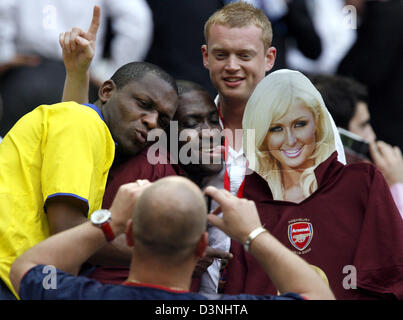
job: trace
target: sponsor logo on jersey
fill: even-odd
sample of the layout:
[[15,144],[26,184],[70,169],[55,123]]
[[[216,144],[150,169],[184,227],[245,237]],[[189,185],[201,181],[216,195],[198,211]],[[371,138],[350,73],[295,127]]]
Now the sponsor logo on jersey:
[[288,236],[289,240],[293,246],[297,249],[301,251],[305,250],[309,245],[313,237],[313,228],[311,223],[305,222],[295,222],[297,223],[293,223],[288,226]]

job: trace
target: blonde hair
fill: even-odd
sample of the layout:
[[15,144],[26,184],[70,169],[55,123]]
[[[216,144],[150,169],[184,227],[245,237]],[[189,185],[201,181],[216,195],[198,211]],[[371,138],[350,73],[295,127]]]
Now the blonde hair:
[[[300,183],[304,196],[307,197],[317,189],[317,184],[314,169],[335,151],[335,139],[329,115],[324,102],[319,92],[305,75],[299,72],[285,69],[271,73],[258,84],[246,105],[242,125],[244,130],[243,143],[244,151],[248,159],[253,165],[253,169],[267,180],[275,200],[284,200],[284,191],[281,172],[281,165],[268,151],[264,150],[264,142],[272,123],[284,116],[292,105],[302,102],[312,113],[316,127],[315,132],[315,147],[313,153],[308,159],[313,161],[314,165],[304,170],[300,179]],[[247,143],[247,129],[255,129],[255,144],[251,145]]]
[[271,44],[273,35],[271,24],[266,15],[259,9],[250,4],[243,1],[230,3],[214,13],[206,22],[204,28],[204,36],[207,45],[208,43],[208,38],[211,26],[214,24],[229,26],[231,28],[242,28],[250,25],[254,25],[262,29],[262,39],[264,46],[264,50],[267,51]]

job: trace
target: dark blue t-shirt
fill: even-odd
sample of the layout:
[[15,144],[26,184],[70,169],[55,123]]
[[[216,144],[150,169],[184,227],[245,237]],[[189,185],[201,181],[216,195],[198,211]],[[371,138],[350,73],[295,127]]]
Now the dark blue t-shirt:
[[292,293],[288,293],[280,296],[273,296],[269,295],[261,296],[248,295],[244,294],[238,295],[219,295],[212,297],[207,297],[197,293],[185,292],[176,292],[176,291],[149,285],[130,285],[126,284],[116,285],[107,284],[103,285],[97,281],[84,277],[77,277],[59,270],[55,269],[52,275],[52,269],[44,265],[38,265],[29,270],[24,276],[21,281],[19,294],[21,299],[30,300],[206,300],[210,298],[217,300],[300,300],[304,299],[300,295]]

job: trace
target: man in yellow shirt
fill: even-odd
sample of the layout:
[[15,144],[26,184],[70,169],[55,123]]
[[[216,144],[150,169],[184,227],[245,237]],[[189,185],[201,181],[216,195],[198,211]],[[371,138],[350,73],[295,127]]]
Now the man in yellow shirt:
[[[116,153],[134,155],[148,146],[147,135],[150,130],[166,126],[176,111],[177,97],[177,88],[174,80],[160,68],[147,63],[135,62],[122,67],[107,81],[103,83],[99,91],[99,98],[94,104],[83,105],[72,102],[40,106],[20,119],[4,138],[0,145],[0,299],[13,298],[16,294],[9,280],[9,272],[11,265],[17,257],[31,247],[49,236],[84,222],[93,211],[100,209],[108,173]],[[116,249],[119,243],[115,243],[106,247],[94,256],[92,261],[105,263],[113,261],[118,264],[130,262],[131,250],[120,251]],[[94,17],[86,37],[95,36],[99,23],[99,12],[94,11]]]

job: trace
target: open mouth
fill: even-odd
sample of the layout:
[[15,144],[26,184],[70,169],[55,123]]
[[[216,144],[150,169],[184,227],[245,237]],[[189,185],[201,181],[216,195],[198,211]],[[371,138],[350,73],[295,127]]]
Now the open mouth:
[[215,156],[220,156],[224,154],[225,150],[224,146],[220,145],[217,145],[217,146],[206,148],[201,148],[200,151],[202,153],[208,153]]
[[207,148],[200,148],[199,151],[199,163],[204,164],[221,164],[224,157],[225,148],[221,145],[216,145],[215,147],[211,146]]
[[225,77],[223,79],[227,86],[232,87],[236,87],[240,85],[245,78],[237,77]]
[[295,158],[299,156],[302,152],[303,147],[300,147],[300,148],[285,150],[281,150],[281,151],[286,157],[291,158]]

